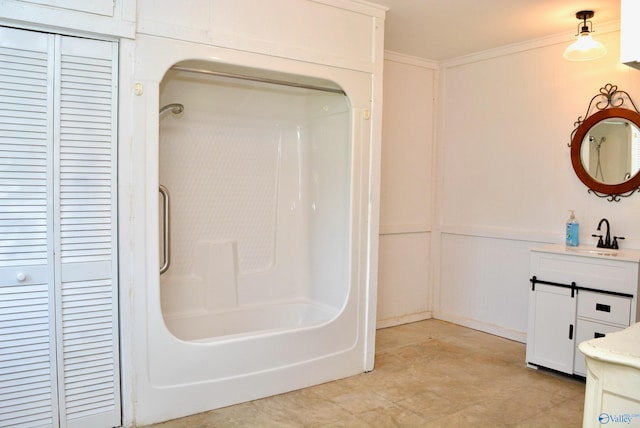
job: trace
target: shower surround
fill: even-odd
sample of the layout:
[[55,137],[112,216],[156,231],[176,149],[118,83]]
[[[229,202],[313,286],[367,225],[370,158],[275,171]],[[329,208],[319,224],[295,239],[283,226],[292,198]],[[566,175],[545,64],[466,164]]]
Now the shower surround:
[[[129,237],[121,262],[121,282],[130,288],[123,293],[123,324],[123,363],[125,399],[125,426],[157,422],[353,375],[373,368],[376,299],[382,45],[384,9],[362,1],[248,0],[237,2],[198,0],[193,10],[165,1],[138,1],[138,33],[134,41],[122,41],[122,57],[132,59],[131,71],[122,77],[121,103],[134,114],[122,118],[122,140],[133,142],[120,151],[121,216],[129,219],[120,230]],[[158,189],[161,185],[169,191],[168,218]],[[161,107],[180,103],[184,109],[169,108],[159,116]],[[161,276],[160,267],[168,255],[170,264]]]
[[344,305],[349,288],[348,270],[351,150],[349,140],[350,118],[348,100],[339,90],[292,87],[286,82],[246,80],[249,70],[221,77],[203,68],[205,64],[189,67],[174,67],[162,78],[160,99],[162,105],[187,104],[185,113],[161,116],[159,136],[159,181],[170,193],[169,221],[162,221],[160,236],[165,244],[165,224],[170,224],[170,265],[160,281],[162,311],[166,327],[177,337],[184,340],[209,341],[216,337],[319,324],[335,317]]

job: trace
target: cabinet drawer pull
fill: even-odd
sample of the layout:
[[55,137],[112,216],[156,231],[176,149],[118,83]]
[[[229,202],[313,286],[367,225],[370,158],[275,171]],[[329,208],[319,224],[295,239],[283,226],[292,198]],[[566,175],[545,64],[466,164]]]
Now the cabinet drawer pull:
[[606,337],[604,333],[594,332],[594,338]]
[[611,306],[609,305],[598,303],[596,303],[596,311],[611,312]]
[[569,330],[569,340],[572,340],[573,338],[573,334],[574,326],[571,324],[570,323]]

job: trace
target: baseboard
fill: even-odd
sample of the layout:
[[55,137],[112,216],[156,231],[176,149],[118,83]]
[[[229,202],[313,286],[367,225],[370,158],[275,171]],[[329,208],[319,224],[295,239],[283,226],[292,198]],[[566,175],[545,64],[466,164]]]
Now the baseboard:
[[430,319],[433,317],[432,312],[428,311],[429,312],[423,312],[400,316],[386,319],[382,320],[377,320],[376,325],[376,329],[379,329],[396,326],[409,323]]
[[505,328],[500,326],[450,314],[435,312],[433,314],[433,318],[445,321],[491,334],[502,337],[522,343],[526,343],[526,332],[518,331]]

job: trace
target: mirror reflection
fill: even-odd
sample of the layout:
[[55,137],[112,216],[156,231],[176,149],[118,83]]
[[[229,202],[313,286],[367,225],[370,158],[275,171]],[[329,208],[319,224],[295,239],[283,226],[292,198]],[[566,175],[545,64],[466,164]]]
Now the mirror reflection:
[[590,128],[585,135],[581,145],[580,154],[581,162],[586,172],[596,181],[605,184],[614,185],[624,183],[636,175],[640,170],[640,129],[632,122],[626,119],[618,117],[610,117],[600,121]]

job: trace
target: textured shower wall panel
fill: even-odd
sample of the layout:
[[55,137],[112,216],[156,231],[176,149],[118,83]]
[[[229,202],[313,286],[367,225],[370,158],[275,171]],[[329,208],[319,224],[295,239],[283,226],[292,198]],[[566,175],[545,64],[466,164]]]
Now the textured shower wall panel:
[[[160,183],[169,188],[172,200],[172,266],[162,279],[165,283],[172,277],[206,276],[195,261],[203,259],[195,253],[196,244],[206,242],[199,247],[235,242],[237,275],[237,300],[239,304],[298,298],[309,298],[340,307],[348,292],[348,258],[350,163],[350,115],[346,98],[339,95],[191,73],[171,71],[162,83],[161,104],[183,103],[186,111],[179,115],[166,114],[160,118]],[[208,287],[227,287],[229,281],[205,281],[202,293],[206,296]]]
[[161,145],[161,182],[170,189],[172,204],[172,264],[173,274],[188,274],[193,271],[193,244],[199,241],[237,241],[239,274],[269,269],[275,264],[276,214],[278,171],[278,156],[281,132],[278,128],[268,124],[247,123],[241,119],[233,120],[207,117],[204,113],[189,111],[193,118],[179,127],[163,129]]
[[311,264],[310,277],[312,298],[333,306],[340,305],[344,302],[349,289],[342,284],[349,284],[349,240],[350,192],[351,150],[349,146],[349,117],[344,105],[322,103],[317,105],[330,114],[320,117],[316,117],[309,126],[311,144],[310,177],[310,238],[313,243],[310,249]]
[[[305,97],[299,89],[271,87],[267,85],[182,72],[170,72],[162,85],[162,105],[176,101],[185,105],[185,112],[179,115],[165,114],[160,120],[160,183],[169,188],[172,202],[172,265],[162,279],[163,283],[173,282],[179,287],[179,282],[194,276],[203,278],[202,288],[203,302],[211,295],[223,295],[226,302],[231,301],[233,291],[239,304],[308,297],[308,247],[305,217],[299,200],[306,184],[302,177],[309,170],[300,166],[300,159],[307,148],[302,142],[301,118],[306,117]],[[224,257],[227,262],[233,259],[237,277],[232,290],[230,280],[221,281],[207,274],[210,270],[197,261],[207,258],[195,249],[232,243],[236,251],[235,258]],[[220,301],[207,304],[208,309],[227,307]],[[217,260],[210,260],[206,265],[217,264]]]

